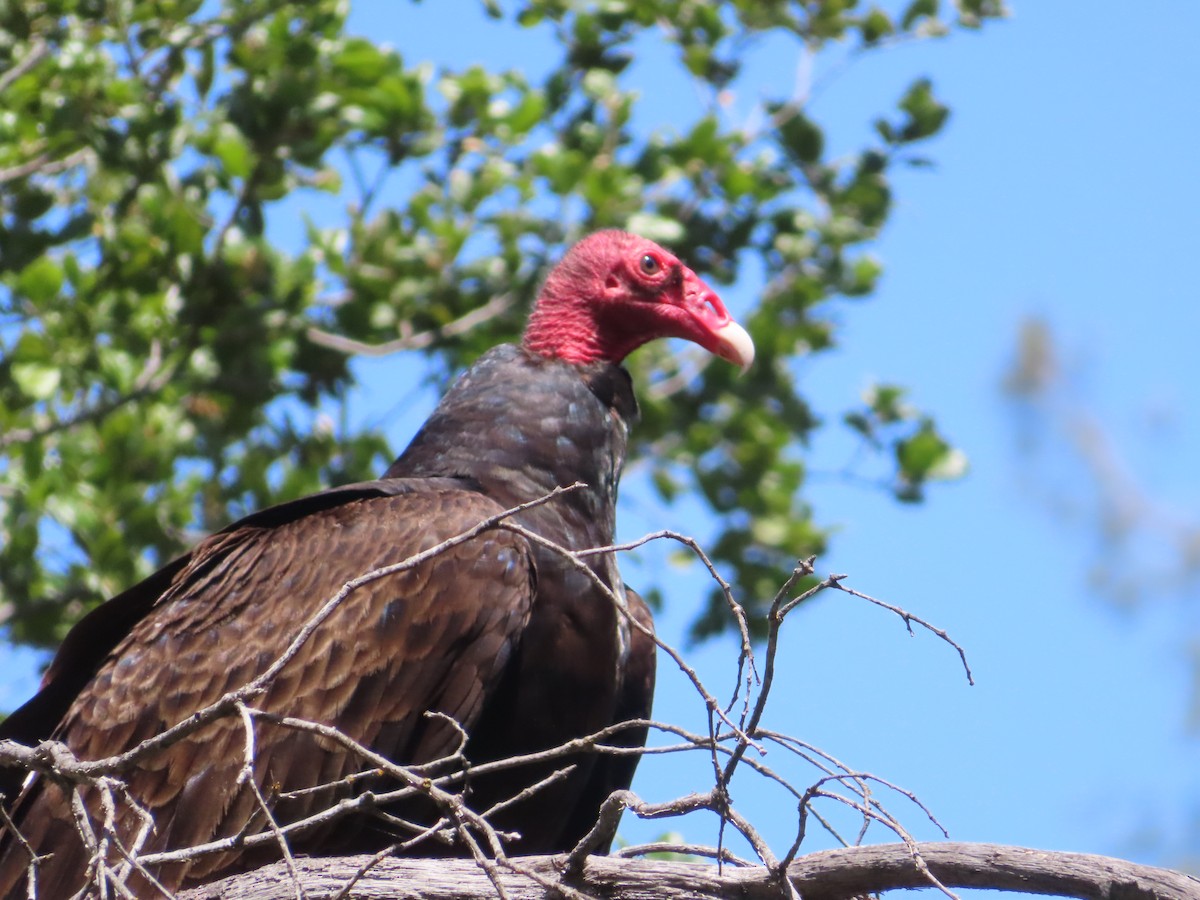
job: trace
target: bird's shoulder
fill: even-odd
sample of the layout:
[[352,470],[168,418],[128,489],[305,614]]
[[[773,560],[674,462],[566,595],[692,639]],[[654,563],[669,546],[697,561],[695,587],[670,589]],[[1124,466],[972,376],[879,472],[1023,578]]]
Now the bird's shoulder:
[[483,355],[455,381],[439,405],[441,411],[479,409],[533,410],[549,416],[559,415],[558,410],[586,401],[619,415],[629,423],[636,421],[638,410],[631,377],[623,366],[606,362],[578,364],[538,355],[516,345],[506,344],[495,347]]

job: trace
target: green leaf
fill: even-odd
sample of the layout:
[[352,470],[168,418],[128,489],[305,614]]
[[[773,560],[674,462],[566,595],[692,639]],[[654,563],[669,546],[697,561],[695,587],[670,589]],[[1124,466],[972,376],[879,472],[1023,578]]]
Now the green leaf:
[[211,43],[205,42],[200,49],[201,61],[195,77],[197,92],[201,98],[207,97],[212,85],[215,73],[215,49]]
[[665,245],[673,245],[684,239],[685,229],[679,221],[651,213],[639,212],[633,215],[626,221],[625,226],[628,231],[638,234]]
[[214,152],[225,170],[231,176],[237,178],[245,178],[250,174],[252,153],[245,137],[237,129],[230,127],[224,127],[214,145]]
[[870,254],[866,254],[856,259],[850,264],[847,276],[843,281],[841,291],[848,296],[864,296],[873,291],[883,271],[882,263]]
[[612,72],[606,69],[594,68],[587,71],[582,80],[582,89],[589,98],[599,101],[606,100],[617,91],[616,77]]
[[851,411],[843,414],[843,421],[848,426],[863,437],[875,441],[874,426],[870,417],[858,411]]
[[901,29],[909,32],[919,20],[925,18],[936,18],[939,4],[937,0],[913,0],[905,11],[901,19]]
[[43,304],[57,297],[62,287],[64,277],[61,265],[50,257],[44,256],[33,261],[22,270],[16,281],[16,292],[35,304]]
[[932,92],[932,85],[929,79],[918,79],[909,89],[898,105],[908,116],[907,120],[900,129],[897,140],[905,142],[910,142],[928,137],[940,131],[949,116],[949,108],[937,101]]
[[334,65],[339,72],[348,77],[356,84],[369,85],[381,79],[389,69],[388,59],[375,45],[364,39],[354,39],[345,42],[341,50],[334,59]]
[[800,162],[804,164],[814,163],[820,160],[824,149],[824,136],[822,130],[801,111],[797,110],[780,124],[780,133],[784,147]]
[[529,91],[522,96],[521,100],[504,119],[505,124],[511,129],[514,134],[524,134],[538,124],[546,113],[546,102],[543,94],[535,91]]
[[938,434],[932,422],[927,419],[913,436],[897,442],[896,453],[901,473],[906,480],[912,483],[923,482],[938,465],[950,466],[947,458],[953,449]]
[[908,390],[898,385],[877,384],[869,387],[864,391],[863,400],[882,423],[892,423],[911,418],[914,413],[911,407],[904,401]]
[[895,32],[895,28],[888,14],[877,7],[873,7],[860,23],[860,30],[864,44],[873,44]]
[[969,469],[969,460],[965,452],[956,448],[951,448],[939,458],[927,471],[927,478],[946,481],[959,479],[965,476]]
[[11,368],[12,378],[23,394],[36,401],[43,401],[49,399],[59,387],[62,377],[62,369],[39,363],[14,363]]

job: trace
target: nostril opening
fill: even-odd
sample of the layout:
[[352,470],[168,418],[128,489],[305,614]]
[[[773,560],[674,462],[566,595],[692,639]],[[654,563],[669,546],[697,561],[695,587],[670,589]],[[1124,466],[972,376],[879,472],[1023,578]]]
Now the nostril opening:
[[606,288],[609,290],[616,290],[620,285],[618,278],[614,275],[609,275],[606,281]]

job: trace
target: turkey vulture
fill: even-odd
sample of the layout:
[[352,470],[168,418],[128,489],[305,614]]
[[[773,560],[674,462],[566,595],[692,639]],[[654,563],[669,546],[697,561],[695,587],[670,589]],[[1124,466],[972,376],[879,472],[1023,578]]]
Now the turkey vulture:
[[[617,485],[637,407],[623,358],[656,337],[682,337],[744,368],[753,360],[753,344],[711,289],[673,255],[647,239],[605,230],[578,243],[550,273],[537,299],[520,346],[502,345],[485,354],[455,383],[409,445],[380,480],[339,487],[255,513],[200,542],[192,551],[90,613],[67,636],[34,697],[0,726],[0,737],[31,743],[53,737],[83,759],[104,758],[127,750],[264,673],[320,607],[357,575],[399,562],[560,486],[583,484],[516,515],[518,524],[566,549],[600,548],[613,542]],[[430,559],[353,589],[252,701],[255,709],[325,723],[400,764],[431,763],[455,752],[465,731],[465,755],[472,765],[553,747],[619,722],[649,716],[654,674],[654,641],[629,620],[651,625],[646,605],[620,581],[613,553],[582,557],[612,595],[560,553],[511,530],[490,528]],[[180,848],[263,829],[265,819],[255,785],[279,825],[298,821],[365,787],[382,792],[395,783],[342,780],[371,766],[326,738],[261,719],[255,723],[253,785],[240,778],[248,735],[240,717],[226,715],[125,772],[129,798],[153,815],[154,829],[142,835],[141,853]],[[577,754],[568,774],[491,816],[498,829],[519,834],[509,849],[521,853],[565,852],[589,830],[604,796],[631,780],[636,758]],[[36,871],[39,897],[65,897],[108,876],[89,869],[89,853],[71,816],[69,793],[56,783],[7,770],[0,784],[20,833],[43,858]],[[397,819],[432,825],[439,811],[423,798],[310,829],[291,838],[295,852],[324,855],[385,847],[414,837]],[[131,875],[132,892],[147,897],[262,864],[279,854],[271,847],[233,849]],[[561,761],[466,779],[466,801],[480,812],[514,796],[565,765]],[[29,852],[9,834],[0,848],[0,896],[24,896]],[[144,823],[120,797],[106,865],[114,870]],[[409,851],[419,855],[462,854],[465,848],[428,840]],[[617,740],[641,747],[646,733],[628,729]],[[85,792],[94,821],[101,815],[96,792]]]

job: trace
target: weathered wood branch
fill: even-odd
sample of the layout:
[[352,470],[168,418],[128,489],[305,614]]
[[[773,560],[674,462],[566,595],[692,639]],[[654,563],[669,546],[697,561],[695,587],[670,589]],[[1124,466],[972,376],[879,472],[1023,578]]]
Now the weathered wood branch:
[[[796,858],[788,868],[788,877],[803,900],[844,900],[867,893],[932,886],[914,862],[913,849],[919,852],[930,872],[946,886],[980,888],[1095,900],[1199,900],[1200,878],[1099,855],[1046,851],[993,844],[939,843],[873,845],[818,852]],[[370,866],[371,856],[298,859],[294,863],[308,900],[384,900],[495,900],[497,887],[474,861],[466,859],[383,859]],[[591,857],[568,885],[599,900],[775,900],[789,895],[764,867],[727,867],[721,872],[712,864]],[[278,863],[179,894],[179,900],[295,900],[297,887],[285,865]],[[510,900],[555,900],[556,892],[542,885],[558,878],[563,857],[530,857],[510,859],[511,869],[501,869],[499,878]]]

